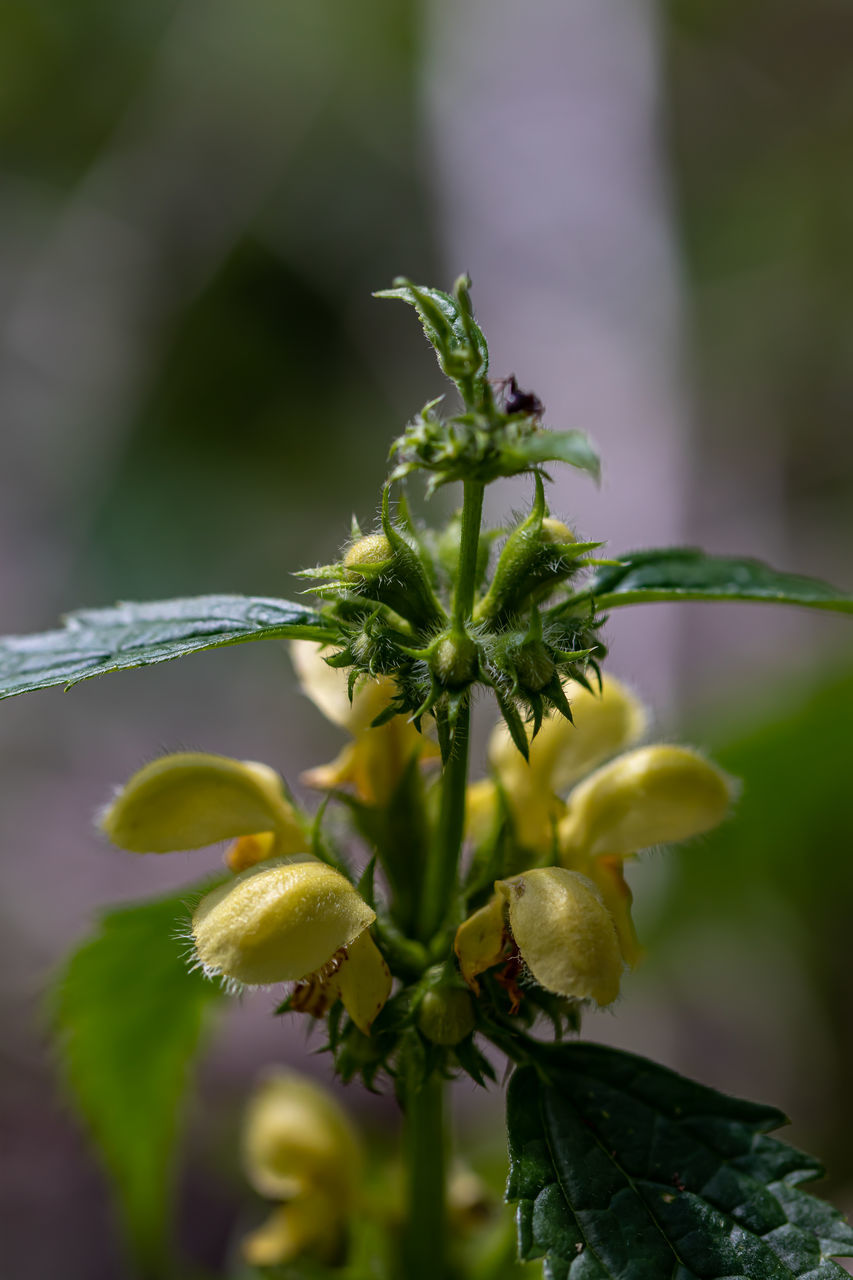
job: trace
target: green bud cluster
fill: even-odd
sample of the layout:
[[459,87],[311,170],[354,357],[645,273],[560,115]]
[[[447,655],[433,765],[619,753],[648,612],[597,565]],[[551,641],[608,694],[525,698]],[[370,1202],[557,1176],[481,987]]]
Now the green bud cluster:
[[[452,295],[402,282],[381,296],[402,298],[415,306],[444,371],[457,385],[465,411],[446,420],[437,413],[438,400],[428,405],[391,449],[397,463],[384,489],[379,527],[366,533],[355,523],[340,561],[305,573],[320,582],[315,591],[327,602],[326,615],[338,628],[340,643],[329,664],[350,669],[353,688],[360,675],[393,677],[398,695],[381,719],[404,713],[417,723],[429,712],[439,721],[441,747],[446,753],[458,714],[476,685],[491,687],[516,744],[527,755],[529,720],[535,733],[548,709],[572,716],[562,685],[569,676],[585,684],[605,652],[597,636],[598,623],[581,593],[572,594],[573,582],[600,543],[580,541],[569,527],[549,514],[545,498],[543,462],[562,459],[597,476],[598,460],[585,438],[576,432],[554,433],[541,426],[542,405],[533,394],[520,392],[514,378],[493,386],[488,379],[488,347],[472,313],[467,278],[459,279]],[[465,599],[461,604],[463,517],[454,516],[444,531],[417,528],[402,497],[392,519],[390,486],[416,469],[428,472],[427,492],[454,479],[481,492],[483,484],[500,476],[531,472],[536,486],[530,513],[502,537],[500,531],[480,531],[467,552]],[[495,388],[508,383],[511,389],[499,406]]]
[[557,433],[545,430],[541,422],[542,407],[536,396],[522,396],[518,405],[510,398],[500,407],[488,378],[488,349],[485,338],[474,318],[469,295],[470,280],[463,276],[456,281],[453,296],[437,290],[421,288],[402,278],[395,281],[395,287],[375,295],[412,302],[437,353],[442,369],[457,385],[465,405],[465,412],[443,419],[437,410],[442,398],[429,402],[392,446],[391,455],[398,459],[390,480],[402,479],[417,469],[428,472],[427,492],[453,481],[488,483],[495,479],[530,472],[549,461],[565,461],[598,475],[598,459],[580,431]]
[[[386,491],[380,530],[366,535],[359,530],[337,563],[311,571],[323,580],[317,590],[328,602],[327,613],[336,620],[341,636],[341,649],[328,661],[351,670],[353,683],[360,674],[394,676],[398,697],[385,716],[403,712],[418,721],[426,713],[445,708],[451,714],[478,683],[492,688],[514,737],[526,752],[525,719],[537,726],[547,708],[571,715],[562,685],[568,675],[584,682],[605,652],[595,632],[599,623],[584,611],[557,614],[543,607],[557,587],[565,586],[583,568],[588,551],[599,544],[569,541],[562,532],[565,527],[547,515],[541,478],[537,475],[534,508],[505,538],[491,576],[483,576],[470,619],[462,627],[453,617],[454,576],[441,556],[442,536],[420,537],[404,509],[404,518],[392,523]],[[449,541],[459,523],[454,517]],[[553,539],[556,526],[562,540]]]

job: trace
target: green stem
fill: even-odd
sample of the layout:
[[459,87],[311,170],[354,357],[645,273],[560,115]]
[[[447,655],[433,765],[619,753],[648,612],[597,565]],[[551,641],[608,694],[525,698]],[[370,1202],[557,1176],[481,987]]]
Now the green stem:
[[472,615],[475,592],[479,539],[483,507],[484,483],[465,480],[459,560],[453,611],[454,627],[463,632]]
[[456,875],[464,831],[466,790],[467,786],[470,713],[470,704],[467,699],[459,711],[453,735],[450,754],[442,775],[440,807],[433,845],[425,869],[421,907],[421,938],[428,943],[440,927],[453,904]]
[[433,1076],[411,1090],[406,1090],[404,1115],[403,1150],[407,1181],[406,1190],[407,1202],[403,1246],[404,1273],[408,1280],[446,1280],[446,1185],[447,1143],[443,1080],[438,1076]]
[[[470,700],[466,697],[458,708],[449,754],[442,777],[440,807],[433,846],[425,868],[420,919],[420,937],[428,943],[443,923],[453,905],[455,884],[464,831],[465,801],[467,787],[470,721]],[[453,607],[453,629],[465,634],[472,615],[476,585],[478,549],[485,487],[481,482],[465,481],[459,559]]]

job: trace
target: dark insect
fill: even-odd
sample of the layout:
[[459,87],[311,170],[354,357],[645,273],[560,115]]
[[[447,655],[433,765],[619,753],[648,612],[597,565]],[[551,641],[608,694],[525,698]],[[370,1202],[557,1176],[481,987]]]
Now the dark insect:
[[537,417],[541,416],[544,412],[544,406],[541,401],[534,393],[521,390],[518,386],[515,375],[510,375],[507,379],[502,380],[503,400],[503,409],[506,414],[525,413]]

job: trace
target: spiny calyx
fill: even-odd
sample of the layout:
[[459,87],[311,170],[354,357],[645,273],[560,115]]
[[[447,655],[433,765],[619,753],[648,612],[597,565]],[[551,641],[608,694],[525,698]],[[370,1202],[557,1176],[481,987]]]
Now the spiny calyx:
[[[552,594],[564,587],[585,567],[587,554],[600,544],[578,541],[569,527],[548,514],[541,477],[537,472],[533,507],[505,536],[490,577],[487,557],[478,564],[473,605],[469,617],[460,619],[455,605],[456,565],[446,558],[442,533],[431,534],[416,527],[403,501],[392,520],[388,486],[383,495],[380,528],[366,535],[356,524],[340,561],[310,572],[322,580],[316,591],[328,601],[326,613],[340,628],[340,648],[326,657],[330,665],[349,669],[352,688],[361,676],[392,676],[396,692],[380,721],[402,712],[418,722],[426,714],[447,712],[451,722],[474,685],[491,686],[515,742],[526,754],[528,739],[523,723],[531,719],[536,730],[546,712],[553,709],[570,718],[571,712],[562,687],[567,676],[585,684],[589,667],[596,671],[605,651],[596,634],[599,623],[585,604],[574,611],[561,600],[559,611],[546,609]],[[480,536],[486,549],[499,536],[488,530]]]

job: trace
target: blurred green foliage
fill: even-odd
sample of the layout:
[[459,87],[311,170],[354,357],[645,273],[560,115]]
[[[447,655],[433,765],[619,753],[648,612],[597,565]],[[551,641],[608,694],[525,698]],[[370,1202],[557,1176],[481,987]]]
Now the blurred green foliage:
[[188,943],[176,934],[187,915],[186,893],[114,909],[102,915],[98,930],[73,953],[63,971],[54,999],[54,1015],[65,1082],[111,1175],[125,1229],[141,1278],[172,1275],[170,1235],[174,1225],[177,1143],[191,1064],[210,1010],[222,997],[222,987],[187,969],[184,956]]
[[[757,976],[766,974],[771,991],[780,933],[824,1036],[830,1059],[822,1062],[812,1045],[793,1036],[799,1057],[798,1078],[818,1134],[812,1139],[836,1184],[853,1178],[853,1095],[849,1087],[853,1048],[853,974],[849,962],[850,915],[853,898],[853,808],[851,801],[851,765],[853,758],[853,670],[847,668],[808,684],[788,682],[780,698],[758,715],[756,708],[727,709],[728,722],[702,734],[717,761],[743,782],[743,790],[731,820],[703,840],[699,849],[671,858],[668,890],[658,912],[659,936],[647,938],[651,956],[674,969],[690,937],[705,929],[725,955],[725,973],[741,972],[744,992],[756,994],[767,989]],[[721,1010],[735,993],[721,988],[714,997]],[[785,1006],[784,974],[777,985],[776,999]]]

